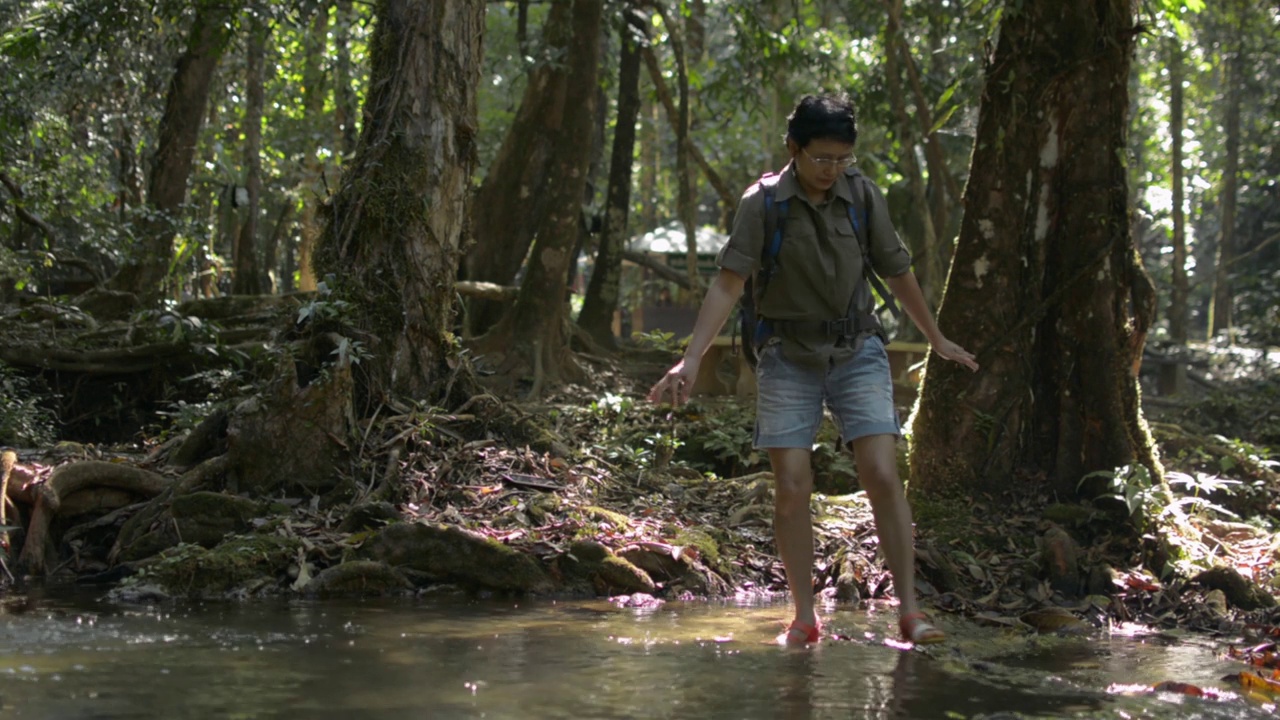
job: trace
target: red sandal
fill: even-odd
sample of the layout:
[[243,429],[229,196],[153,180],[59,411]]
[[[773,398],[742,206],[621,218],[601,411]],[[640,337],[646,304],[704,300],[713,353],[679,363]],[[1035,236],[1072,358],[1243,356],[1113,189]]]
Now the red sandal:
[[941,643],[946,640],[946,634],[930,623],[923,612],[913,612],[901,617],[899,623],[903,639],[917,645],[927,645]]
[[[789,625],[786,631],[777,638],[778,644],[785,645],[814,644],[819,642],[821,637],[821,623],[810,624],[797,620]],[[801,642],[796,642],[797,638]]]

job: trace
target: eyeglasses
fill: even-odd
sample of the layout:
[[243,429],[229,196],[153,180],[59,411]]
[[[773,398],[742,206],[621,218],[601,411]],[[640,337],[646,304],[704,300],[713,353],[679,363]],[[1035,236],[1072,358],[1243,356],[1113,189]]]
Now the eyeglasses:
[[853,154],[835,158],[825,157],[816,158],[809,154],[805,148],[802,148],[802,153],[813,163],[822,168],[833,168],[839,170],[843,170],[853,165],[857,158]]

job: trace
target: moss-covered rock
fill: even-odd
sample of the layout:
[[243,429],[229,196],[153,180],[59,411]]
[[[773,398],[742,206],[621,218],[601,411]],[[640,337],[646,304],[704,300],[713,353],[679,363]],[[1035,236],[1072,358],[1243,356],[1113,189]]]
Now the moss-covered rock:
[[259,503],[243,497],[222,493],[202,491],[179,496],[167,502],[159,497],[139,511],[123,525],[116,541],[116,555],[119,560],[129,562],[145,559],[184,542],[210,548],[215,546],[230,534],[248,532],[251,528],[251,521],[262,513],[263,508]]
[[653,579],[642,569],[625,559],[614,554],[610,549],[595,541],[581,540],[571,544],[569,552],[557,558],[554,567],[557,574],[560,578],[562,591],[575,594],[590,594],[608,596],[655,592],[657,587]]
[[339,527],[339,531],[351,533],[378,528],[403,519],[401,514],[394,505],[388,502],[369,502],[350,508]]
[[258,502],[243,497],[215,492],[196,492],[174,498],[170,511],[177,525],[182,541],[212,547],[229,534],[247,532],[250,528],[251,521],[262,512]]
[[166,550],[143,566],[139,572],[125,581],[130,584],[147,584],[157,586],[174,596],[192,598],[219,598],[238,593],[255,594],[279,589],[283,571],[302,545],[300,539],[273,535],[242,535],[231,537],[214,548],[208,549],[192,544],[182,544]]
[[308,594],[325,597],[344,596],[358,596],[362,597],[401,594],[412,590],[412,584],[404,574],[385,563],[365,560],[358,560],[343,563],[326,569],[317,575],[305,589]]
[[382,561],[394,567],[411,569],[436,582],[454,582],[468,588],[521,593],[544,593],[554,590],[552,578],[535,558],[478,533],[447,525],[416,523],[394,523],[377,532],[362,546],[357,554],[360,558]]

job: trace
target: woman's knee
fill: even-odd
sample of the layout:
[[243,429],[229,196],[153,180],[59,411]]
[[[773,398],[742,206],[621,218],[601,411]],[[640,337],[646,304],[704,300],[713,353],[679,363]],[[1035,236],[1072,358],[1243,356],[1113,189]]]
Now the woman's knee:
[[863,462],[858,464],[858,480],[862,488],[867,494],[869,499],[874,501],[901,492],[901,483],[895,466],[891,464],[878,462]]

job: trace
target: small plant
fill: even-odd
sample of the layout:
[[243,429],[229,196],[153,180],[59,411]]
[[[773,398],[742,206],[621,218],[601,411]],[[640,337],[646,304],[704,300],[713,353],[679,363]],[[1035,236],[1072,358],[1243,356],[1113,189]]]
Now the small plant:
[[9,445],[25,447],[51,445],[57,441],[56,425],[57,421],[55,413],[39,404],[43,398],[32,385],[32,380],[0,361],[0,395],[5,399],[0,405],[0,445]]
[[640,346],[675,354],[681,352],[684,346],[684,339],[677,340],[673,332],[658,330],[633,333],[632,337]]
[[1136,517],[1140,523],[1144,522],[1149,510],[1161,488],[1155,484],[1147,468],[1141,464],[1123,466],[1114,470],[1096,471],[1085,475],[1076,486],[1078,491],[1090,480],[1100,478],[1106,481],[1107,489],[1093,499],[1108,499],[1122,502],[1126,507],[1131,517]]
[[318,321],[339,319],[347,315],[351,307],[350,303],[340,299],[332,298],[333,291],[327,282],[318,282],[315,298],[300,308],[296,321],[299,326],[308,321]]

